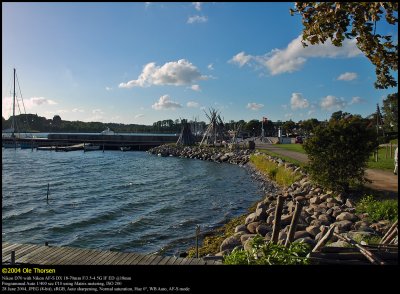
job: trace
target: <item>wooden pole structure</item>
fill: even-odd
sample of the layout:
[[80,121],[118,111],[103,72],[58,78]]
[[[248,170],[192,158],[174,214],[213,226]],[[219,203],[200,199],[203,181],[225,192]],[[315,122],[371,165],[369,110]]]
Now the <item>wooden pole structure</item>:
[[383,243],[381,244],[390,244],[390,243],[398,233],[397,228],[395,228],[387,237]]
[[277,200],[277,204],[275,212],[275,216],[273,228],[272,238],[272,242],[275,244],[277,244],[281,223],[281,218],[284,201],[283,197],[282,196],[278,196]]
[[385,234],[382,238],[379,244],[385,244],[385,242],[388,237],[392,232],[398,224],[398,220],[397,219],[395,223],[393,223],[393,224]]
[[200,227],[198,224],[196,227],[196,258],[199,258],[199,244],[198,240],[199,241],[198,239],[200,231]]
[[386,263],[381,259],[370,251],[365,248],[364,247],[353,240],[351,238],[343,236],[334,232],[334,235],[341,240],[346,242],[357,247],[359,250],[371,263],[379,265],[386,265]]
[[288,235],[286,240],[285,247],[288,247],[293,240],[296,229],[302,209],[303,206],[301,202],[297,202],[296,205],[293,217],[292,218],[290,227]]
[[47,204],[49,200],[49,184],[48,182],[47,193]]
[[325,244],[329,241],[332,236],[333,235],[335,226],[333,225],[331,225],[329,229],[326,233],[320,240],[313,249],[312,252],[319,252],[321,248],[325,246]]

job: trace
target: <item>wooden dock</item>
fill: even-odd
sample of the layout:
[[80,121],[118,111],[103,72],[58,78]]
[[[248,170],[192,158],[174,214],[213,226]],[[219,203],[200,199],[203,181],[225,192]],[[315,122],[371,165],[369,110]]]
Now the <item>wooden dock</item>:
[[15,264],[53,265],[215,265],[222,264],[221,261],[213,260],[207,260],[200,258],[178,258],[171,256],[148,255],[142,254],[99,250],[75,248],[71,247],[57,247],[41,245],[27,244],[21,244],[2,242],[2,265],[11,264],[11,257],[15,252]]

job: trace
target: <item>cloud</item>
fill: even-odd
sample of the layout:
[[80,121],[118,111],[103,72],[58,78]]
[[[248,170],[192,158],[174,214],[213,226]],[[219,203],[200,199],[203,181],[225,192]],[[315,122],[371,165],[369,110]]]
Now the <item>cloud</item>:
[[197,108],[201,105],[197,102],[193,101],[189,101],[188,103],[187,101],[187,107],[193,108]]
[[111,91],[112,89],[112,87],[106,87],[104,88],[108,91]]
[[188,24],[199,23],[204,23],[208,21],[208,18],[206,16],[202,16],[197,15],[193,16],[190,16],[187,21]]
[[246,107],[247,108],[255,111],[260,109],[265,106],[262,104],[252,103],[248,103]]
[[337,78],[337,80],[350,81],[356,79],[358,77],[357,73],[351,72],[346,72],[342,74]]
[[25,103],[26,104],[24,105],[29,107],[30,105],[32,106],[37,105],[35,106],[42,105],[55,105],[58,103],[50,99],[47,99],[43,97],[32,97],[23,103]]
[[144,117],[144,114],[138,114],[133,117],[136,119]]
[[195,84],[196,85],[192,85],[191,88],[193,91],[201,91],[201,89],[199,85]]
[[100,109],[93,109],[91,112],[93,115],[85,119],[84,121],[89,122],[103,122],[105,118],[104,117],[104,112]]
[[212,63],[208,65],[207,68],[210,70],[214,70],[213,64]]
[[309,101],[308,103],[307,99],[303,98],[301,93],[292,93],[292,96],[290,101],[291,107],[291,109],[303,109],[309,107]]
[[192,2],[192,4],[195,8],[197,11],[201,11],[201,8],[202,2]]
[[359,104],[364,102],[365,100],[358,96],[354,97],[353,96],[351,100],[348,104],[350,105],[355,104]]
[[233,63],[237,63],[241,68],[244,64],[258,68],[264,68],[268,70],[272,76],[284,73],[291,73],[300,70],[309,58],[351,58],[360,55],[361,51],[357,48],[355,39],[350,40],[344,39],[342,47],[335,47],[329,40],[323,44],[311,45],[307,47],[303,47],[301,42],[302,38],[302,34],[295,39],[291,41],[285,49],[274,49],[267,53],[259,56],[247,55],[243,52],[239,53],[230,60]]
[[71,110],[73,111],[71,112],[77,113],[78,112],[82,113],[85,112],[83,109],[75,108]]
[[238,64],[240,68],[241,67],[248,63],[253,57],[250,55],[245,55],[245,52],[242,51],[236,55],[230,60],[229,59],[229,63]]
[[328,95],[321,100],[320,105],[321,109],[326,110],[337,110],[344,109],[346,105],[346,103],[343,98],[338,98],[332,95]]
[[177,108],[181,108],[182,106],[182,105],[176,102],[170,100],[170,96],[168,95],[164,95],[160,97],[158,102],[157,102],[152,105],[152,108],[156,110],[171,109],[173,110]]
[[132,80],[126,83],[120,83],[119,86],[121,88],[144,87],[148,87],[152,85],[172,85],[176,86],[187,85],[191,84],[197,80],[205,80],[209,77],[201,75],[196,66],[184,59],[179,60],[166,63],[162,66],[158,66],[153,62],[146,64],[143,68],[142,72],[136,80]]

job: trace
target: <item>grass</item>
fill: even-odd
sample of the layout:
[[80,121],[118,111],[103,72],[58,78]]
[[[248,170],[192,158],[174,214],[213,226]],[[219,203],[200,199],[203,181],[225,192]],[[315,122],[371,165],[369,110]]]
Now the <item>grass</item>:
[[257,149],[258,152],[264,153],[274,157],[280,158],[286,162],[292,163],[298,166],[304,167],[306,164],[295,159],[285,156],[279,154],[268,150],[262,149]]
[[250,162],[259,170],[268,176],[272,180],[276,181],[279,185],[287,187],[289,186],[302,177],[299,174],[291,172],[282,166],[278,167],[279,166],[275,163],[266,159],[264,156],[256,155],[250,155]]
[[291,151],[293,151],[301,153],[306,154],[305,150],[303,149],[303,145],[301,144],[277,144],[273,146],[276,147],[277,147]]
[[356,208],[356,213],[368,213],[368,217],[370,221],[376,222],[382,220],[388,220],[392,222],[396,221],[398,218],[398,199],[392,199],[380,200],[376,199],[377,197],[370,195],[364,197],[357,203]]
[[[389,170],[393,170],[394,168],[394,159],[390,157],[390,147],[382,146],[383,147],[379,147],[378,156],[378,162],[375,161],[375,157],[374,154],[371,155],[368,162],[368,168],[374,169]],[[394,156],[395,147],[392,150],[392,155]]]

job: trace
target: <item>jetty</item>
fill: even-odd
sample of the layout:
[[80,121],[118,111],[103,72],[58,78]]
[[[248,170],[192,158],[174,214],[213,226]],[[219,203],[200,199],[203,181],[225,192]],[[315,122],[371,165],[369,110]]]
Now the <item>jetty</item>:
[[19,264],[50,265],[217,265],[222,264],[220,260],[201,258],[179,258],[172,256],[165,256],[133,253],[127,252],[119,252],[107,250],[100,250],[42,245],[2,242],[2,265]]

